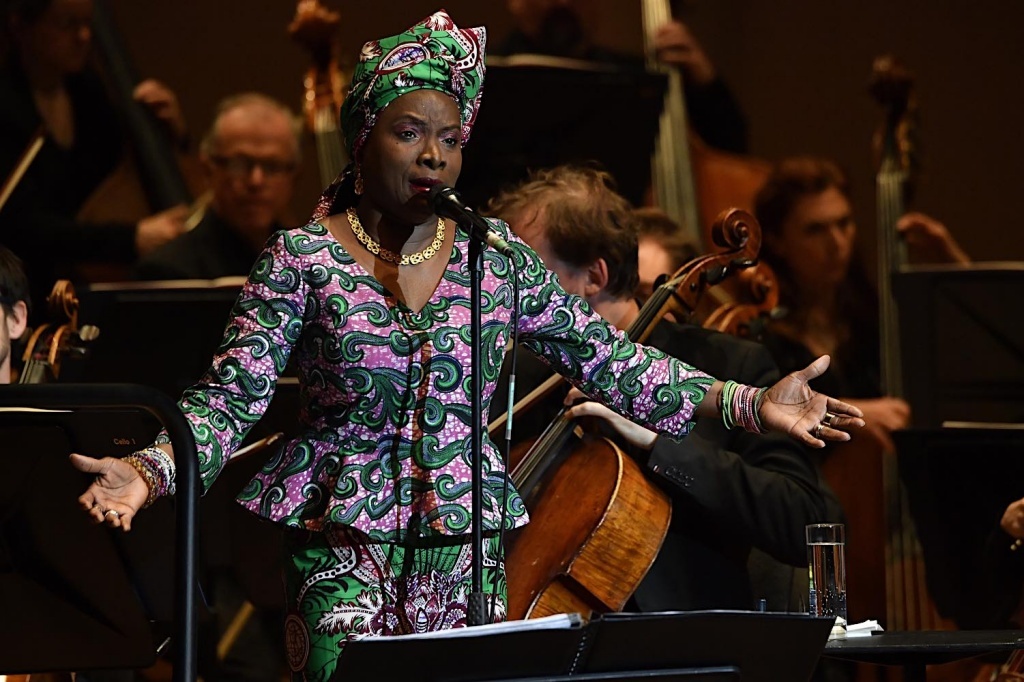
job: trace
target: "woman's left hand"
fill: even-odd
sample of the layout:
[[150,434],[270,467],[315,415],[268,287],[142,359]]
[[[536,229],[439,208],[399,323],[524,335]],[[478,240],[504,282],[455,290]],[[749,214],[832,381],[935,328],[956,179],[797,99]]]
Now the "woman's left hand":
[[809,446],[820,448],[825,446],[825,441],[846,441],[851,438],[846,429],[864,426],[863,414],[856,406],[816,392],[809,387],[808,382],[819,376],[828,368],[830,359],[824,354],[804,369],[790,373],[770,388],[762,401],[759,414],[763,426],[769,430],[784,433]]

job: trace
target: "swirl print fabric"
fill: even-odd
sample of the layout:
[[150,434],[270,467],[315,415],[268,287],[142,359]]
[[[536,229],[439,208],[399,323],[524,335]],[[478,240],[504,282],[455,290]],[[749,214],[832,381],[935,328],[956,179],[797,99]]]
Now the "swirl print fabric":
[[[410,310],[350,256],[322,224],[316,222],[272,236],[238,297],[221,344],[206,375],[184,394],[179,405],[194,429],[204,487],[208,487],[269,404],[278,379],[291,359],[299,375],[302,431],[265,465],[238,497],[252,512],[286,525],[316,531],[334,524],[353,527],[377,542],[400,542],[407,536],[411,519],[442,535],[469,534],[471,485],[470,278],[467,235],[459,231],[442,279],[423,310]],[[482,305],[482,355],[483,415],[487,410],[512,329],[514,307],[518,304],[517,326],[527,346],[585,393],[654,430],[681,437],[689,431],[694,410],[714,379],[656,350],[634,344],[598,316],[582,299],[566,293],[532,250],[512,235],[503,222],[493,225],[513,246],[517,269],[495,251],[485,251]],[[522,526],[528,519],[522,499],[510,484],[493,443],[484,438],[484,529],[497,530],[504,505],[506,528]],[[512,276],[519,276],[520,300],[514,302]]]

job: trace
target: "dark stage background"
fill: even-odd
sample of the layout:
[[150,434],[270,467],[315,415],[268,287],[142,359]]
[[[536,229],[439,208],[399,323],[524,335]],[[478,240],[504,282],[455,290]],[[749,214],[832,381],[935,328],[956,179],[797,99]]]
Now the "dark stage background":
[[[973,257],[980,260],[1024,259],[1024,239],[1015,205],[1024,157],[1024,137],[1018,129],[1024,104],[1019,71],[1024,64],[1024,44],[1018,36],[1024,22],[1024,3],[996,0],[939,3],[926,0],[862,0],[840,4],[810,0],[692,0],[684,5],[684,17],[734,90],[750,119],[752,153],[769,160],[796,153],[816,153],[836,158],[851,174],[858,220],[869,248],[873,245],[874,199],[871,137],[881,112],[865,90],[874,56],[893,51],[914,72],[921,111],[920,135],[923,169],[914,206],[943,221]],[[190,125],[197,135],[208,125],[214,103],[226,94],[255,88],[299,108],[307,56],[285,33],[296,3],[283,1],[241,2],[234,0],[109,0],[140,74],[164,80],[178,92]],[[443,5],[460,25],[487,25],[494,43],[507,33],[509,21],[502,1],[458,0],[406,0],[400,3],[360,3],[329,0],[326,4],[342,13],[342,56],[353,60],[364,40],[396,32]],[[602,43],[633,53],[641,50],[640,2],[627,0],[595,0],[594,30]],[[305,217],[320,187],[310,141],[294,206],[296,221]],[[608,130],[607,145],[629,143],[628,131]]]

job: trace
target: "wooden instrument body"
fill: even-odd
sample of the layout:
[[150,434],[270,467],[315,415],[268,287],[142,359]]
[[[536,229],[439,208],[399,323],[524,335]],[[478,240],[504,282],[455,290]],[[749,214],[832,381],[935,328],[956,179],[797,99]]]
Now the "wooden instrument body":
[[[506,561],[508,586],[508,615],[509,619],[535,618],[560,613],[579,612],[583,614],[621,610],[644,576],[660,549],[672,517],[669,497],[646,477],[636,462],[608,439],[588,436],[557,466],[544,485],[531,512],[531,523],[514,535]],[[642,557],[651,557],[652,561],[636,560]]]

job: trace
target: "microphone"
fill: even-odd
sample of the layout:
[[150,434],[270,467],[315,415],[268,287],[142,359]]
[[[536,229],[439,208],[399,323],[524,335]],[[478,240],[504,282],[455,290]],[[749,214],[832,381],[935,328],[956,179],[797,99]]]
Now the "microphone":
[[512,257],[512,250],[508,243],[497,233],[487,221],[464,203],[453,188],[443,185],[435,185],[428,191],[428,198],[437,215],[452,219],[465,228],[470,229],[477,238],[482,240],[498,252],[508,257]]

